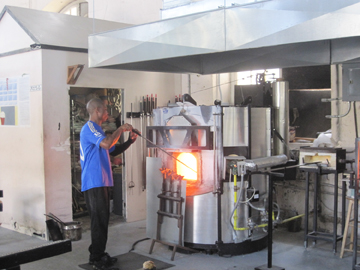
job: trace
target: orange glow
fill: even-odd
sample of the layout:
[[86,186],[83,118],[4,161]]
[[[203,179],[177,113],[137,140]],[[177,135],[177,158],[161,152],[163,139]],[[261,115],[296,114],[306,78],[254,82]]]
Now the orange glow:
[[[185,181],[186,180],[191,180],[196,181],[197,179],[197,160],[196,158],[193,154],[189,153],[182,153],[176,158],[191,168],[187,167],[178,161],[176,161],[177,174],[180,175],[184,176]],[[189,169],[192,168],[193,170]]]

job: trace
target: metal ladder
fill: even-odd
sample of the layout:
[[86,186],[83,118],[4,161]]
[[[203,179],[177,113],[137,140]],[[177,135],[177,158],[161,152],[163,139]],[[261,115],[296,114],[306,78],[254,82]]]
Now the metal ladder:
[[[156,239],[153,239],[151,245],[149,253],[150,254],[152,253],[155,243],[156,242],[173,247],[171,259],[173,261],[178,248],[187,250],[193,252],[197,252],[199,251],[183,246],[183,234],[182,236],[183,229],[183,225],[184,217],[182,213],[182,206],[184,202],[184,198],[181,195],[181,183],[183,176],[178,175],[170,170],[168,169],[161,169],[162,174],[163,174],[162,193],[157,196],[160,200],[159,205],[159,209],[157,212],[157,224]],[[178,223],[177,226],[179,231],[178,238],[178,244],[172,243],[165,241],[161,240],[161,226],[163,222],[163,217],[167,217],[177,219]]]

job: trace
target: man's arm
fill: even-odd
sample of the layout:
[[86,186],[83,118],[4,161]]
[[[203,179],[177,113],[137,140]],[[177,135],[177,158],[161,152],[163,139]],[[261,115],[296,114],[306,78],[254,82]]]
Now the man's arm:
[[125,124],[121,126],[117,129],[110,135],[106,136],[100,143],[100,147],[101,147],[108,150],[109,149],[116,144],[116,143],[119,139],[122,133],[128,131],[132,131],[132,126],[129,124],[125,123]]
[[113,151],[109,154],[112,156],[116,156],[122,153],[129,148],[132,143],[133,143],[131,139],[128,139],[127,141],[120,145],[116,145],[114,151]]
[[[127,150],[130,146],[130,145],[136,141],[137,135],[136,133],[132,132],[130,132],[128,140],[122,144],[118,146],[115,146],[115,149],[109,155],[116,156],[122,153]],[[140,132],[136,130],[138,133]]]

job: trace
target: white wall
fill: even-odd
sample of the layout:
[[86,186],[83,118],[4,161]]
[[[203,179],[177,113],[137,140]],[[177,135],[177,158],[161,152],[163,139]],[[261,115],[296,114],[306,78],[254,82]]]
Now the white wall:
[[21,7],[33,9],[53,11],[53,12],[57,12],[62,8],[58,8],[64,6],[73,1],[71,0],[0,0],[0,10],[2,10],[3,9],[5,5]]
[[165,0],[164,9],[162,12],[162,19],[166,19],[181,16],[202,12],[213,10],[218,10],[216,9],[227,7],[231,7],[234,5],[244,5],[252,3],[258,0],[235,0],[237,1],[229,0],[199,0],[187,0],[189,1],[183,0]]
[[234,90],[233,92],[234,85],[232,81],[232,74],[225,73],[223,74],[212,74],[208,75],[192,74],[187,74],[181,75],[181,81],[177,84],[181,85],[182,93],[175,93],[176,95],[181,94],[187,93],[191,95],[193,99],[197,102],[197,105],[205,105],[207,106],[214,105],[214,101],[217,99],[222,101],[222,104],[234,104],[233,94],[234,96]]
[[[3,206],[3,212],[0,212],[0,222],[2,227],[12,229],[26,234],[39,233],[44,233],[45,229],[45,219],[43,214],[45,213],[45,186],[43,146],[42,95],[41,91],[30,92],[30,126],[1,126],[0,137],[0,189],[4,191]],[[27,73],[30,77],[30,85],[38,85],[42,84],[41,64],[41,51],[32,52],[9,56],[0,58],[0,77],[4,78],[21,76]]]
[[141,24],[159,20],[160,18],[160,10],[162,6],[162,0],[140,0],[124,1],[126,0],[118,1],[112,1],[88,0],[89,8],[89,17],[93,18],[113,21],[126,23],[133,24]]
[[72,221],[72,203],[71,164],[69,138],[70,136],[70,117],[69,98],[66,81],[67,77],[67,66],[72,64],[72,54],[67,52],[60,52],[52,50],[41,50],[42,54],[42,73],[43,119],[44,141],[45,184],[46,190],[46,213],[50,212],[54,214],[64,221]]
[[[338,118],[332,118],[331,122],[334,141],[337,143],[338,147],[342,147],[348,149],[349,151],[354,150],[355,146],[355,139],[356,137],[353,104],[351,104],[351,110],[349,114],[344,117]],[[334,65],[331,67],[332,83],[332,91],[331,98],[337,98],[342,97],[342,65]],[[348,109],[348,103],[340,101],[333,101],[331,104],[332,115],[342,115],[346,113]],[[356,103],[357,112],[359,112],[359,102]],[[357,115],[358,120],[360,115]],[[352,154],[353,159],[355,154]]]
[[[94,18],[132,24],[140,24],[158,20],[160,19],[160,10],[162,7],[162,0],[120,0],[122,1],[114,0],[109,0],[105,1],[101,0],[88,0],[89,12],[89,18]],[[5,5],[22,7],[27,8],[57,12],[72,1],[68,0],[0,0],[0,10],[2,10]]]
[[[331,122],[332,132],[332,138],[336,144],[337,147],[343,148],[347,150],[347,160],[355,160],[355,141],[356,137],[355,124],[354,110],[353,103],[351,103],[351,108],[350,112],[346,116],[338,118],[332,118]],[[342,65],[332,65],[331,68],[331,87],[332,89],[331,98],[340,98],[343,96],[342,91],[343,91],[342,84]],[[331,115],[345,115],[348,110],[348,102],[338,101],[332,101],[331,104]],[[357,120],[359,121],[360,117],[359,113],[360,109],[360,105],[359,102],[356,102]],[[329,182],[333,183],[333,178],[331,178]],[[347,169],[351,169],[349,165],[347,165]],[[329,197],[325,203],[329,203]],[[339,187],[341,184],[341,180],[340,178]],[[356,165],[354,163],[354,171]],[[341,205],[340,199],[339,202],[340,207]],[[339,209],[339,213],[341,213],[341,209]],[[341,190],[338,191],[341,193]]]
[[30,8],[30,4],[31,5],[29,0],[14,0],[16,1],[10,0],[0,0],[0,6],[1,10],[3,9],[5,5],[14,6],[22,7],[26,8]]
[[5,37],[12,37],[10,38],[4,38],[0,44],[0,53],[5,53],[10,51],[14,51],[20,49],[27,48],[29,44],[33,44],[34,42],[29,36],[24,34],[24,30],[20,27],[18,23],[14,21],[14,19],[7,13],[6,12],[1,20],[0,29],[0,31],[1,35]]

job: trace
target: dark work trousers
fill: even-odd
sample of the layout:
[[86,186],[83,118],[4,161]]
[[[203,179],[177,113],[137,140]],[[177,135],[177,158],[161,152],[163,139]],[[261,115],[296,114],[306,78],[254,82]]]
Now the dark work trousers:
[[106,246],[108,235],[108,227],[110,215],[109,213],[110,207],[109,192],[109,187],[100,187],[98,188],[93,188],[85,191],[84,194],[87,207],[90,216],[91,222],[91,244],[89,247],[90,256],[90,260],[96,261],[105,255]]

